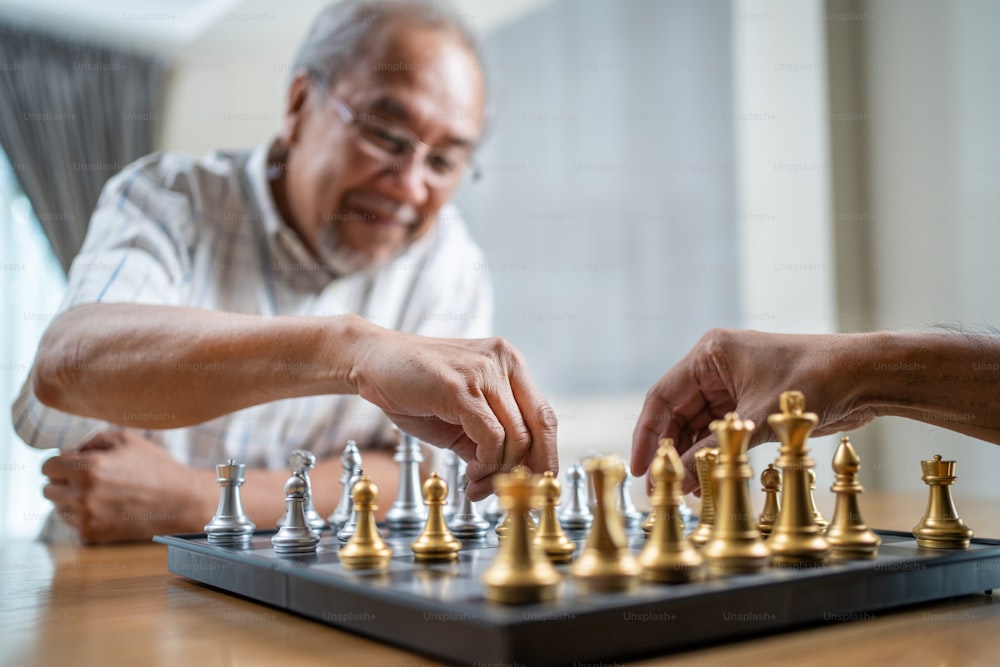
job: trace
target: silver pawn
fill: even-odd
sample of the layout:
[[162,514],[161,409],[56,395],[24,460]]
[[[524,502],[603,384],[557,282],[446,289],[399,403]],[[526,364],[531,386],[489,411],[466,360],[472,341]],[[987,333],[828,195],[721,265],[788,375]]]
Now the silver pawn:
[[504,514],[500,507],[498,497],[492,493],[486,501],[486,506],[484,513],[486,520],[492,525],[498,524]]
[[406,532],[420,530],[426,521],[427,511],[423,501],[419,473],[419,465],[423,460],[418,439],[401,431],[401,437],[393,458],[400,464],[399,479],[396,499],[386,514],[386,522],[389,528],[394,531]]
[[617,504],[626,528],[634,528],[638,526],[642,523],[644,517],[641,511],[637,509],[632,500],[630,490],[630,475],[627,471],[622,483],[617,487],[618,499]]
[[[327,523],[315,509],[312,499],[312,489],[308,471],[315,467],[316,459],[312,452],[300,449],[290,451],[288,462],[290,473],[300,475],[306,483],[306,494],[305,513],[308,524],[316,531],[320,531],[327,527]],[[284,520],[283,516],[277,524],[280,529]]]
[[346,445],[341,457],[343,472],[339,480],[343,487],[343,491],[337,506],[327,520],[332,530],[337,531],[350,520],[353,509],[353,499],[351,494],[354,484],[360,477],[359,472],[362,466],[362,456],[355,440],[349,440]]
[[490,526],[489,522],[481,516],[475,505],[468,497],[466,493],[469,481],[465,473],[465,465],[461,465],[459,470],[461,482],[459,494],[461,501],[459,508],[447,522],[448,527],[457,538],[468,540],[482,539],[486,534]]
[[564,508],[559,515],[559,520],[565,530],[587,530],[594,519],[588,503],[588,486],[582,466],[579,462],[574,462],[567,471],[567,483],[569,500],[564,504]]
[[236,464],[234,459],[229,459],[226,464],[216,464],[217,482],[221,488],[220,500],[215,514],[204,528],[209,544],[244,546],[248,544],[256,528],[255,524],[246,516],[242,507],[239,488],[245,481],[245,464]]
[[286,512],[280,528],[271,540],[277,554],[287,554],[310,553],[315,551],[320,538],[307,522],[305,511],[307,495],[307,483],[300,473],[294,472],[284,486],[286,497]]
[[459,492],[463,470],[464,463],[461,459],[454,451],[446,450],[445,455],[446,458],[444,478],[447,485],[448,493],[443,511],[446,520],[453,516],[460,508],[462,504],[461,496]]

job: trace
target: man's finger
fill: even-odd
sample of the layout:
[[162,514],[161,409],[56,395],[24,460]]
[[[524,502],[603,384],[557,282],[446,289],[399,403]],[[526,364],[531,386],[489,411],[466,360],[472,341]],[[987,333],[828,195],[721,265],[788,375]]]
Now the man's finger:
[[681,490],[683,494],[693,493],[700,488],[699,480],[697,475],[697,471],[695,454],[706,447],[711,448],[718,448],[717,437],[713,434],[696,443],[680,456],[686,473],[681,485]]
[[529,377],[526,370],[522,365],[517,365],[510,374],[511,390],[529,429],[531,439],[530,448],[527,452],[527,465],[533,472],[540,473],[550,471],[557,475],[559,468],[557,445],[558,421],[556,413]]
[[502,425],[505,435],[502,447],[500,466],[499,471],[505,472],[518,465],[532,446],[532,436],[524,417],[509,385],[505,384],[487,396],[487,401]]
[[483,397],[467,399],[460,409],[458,417],[465,432],[476,445],[475,461],[470,461],[467,473],[471,481],[475,481],[499,469],[502,464],[505,435],[504,428]]

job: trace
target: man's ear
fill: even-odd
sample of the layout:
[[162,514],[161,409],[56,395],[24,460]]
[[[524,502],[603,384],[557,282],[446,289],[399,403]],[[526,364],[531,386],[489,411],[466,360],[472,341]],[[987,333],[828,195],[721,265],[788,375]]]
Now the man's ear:
[[286,108],[281,135],[282,142],[287,148],[296,144],[299,137],[309,96],[313,90],[312,82],[307,73],[303,71],[297,74],[289,85],[286,104]]

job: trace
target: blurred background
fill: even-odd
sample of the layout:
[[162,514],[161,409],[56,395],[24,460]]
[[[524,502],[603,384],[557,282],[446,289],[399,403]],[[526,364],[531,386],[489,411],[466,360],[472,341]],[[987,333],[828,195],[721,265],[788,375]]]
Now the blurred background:
[[[495,121],[478,157],[484,177],[460,191],[458,203],[487,256],[497,295],[497,331],[525,352],[534,377],[559,412],[562,464],[594,451],[627,454],[645,390],[712,326],[793,332],[928,330],[941,322],[979,328],[1000,324],[1000,121],[1000,4],[986,0],[726,0],[457,0],[457,6],[484,37]],[[216,148],[250,147],[269,140],[279,127],[292,54],[322,2],[246,0],[109,0],[89,7],[67,0],[0,0],[0,259],[0,403],[9,407],[27,372],[38,340],[60,298],[64,267],[81,241],[84,221],[103,181],[137,156],[158,149],[202,154]],[[1000,448],[915,422],[887,418],[853,434],[866,488],[923,493],[918,460],[940,453],[958,460],[957,497],[999,499]],[[7,419],[0,433],[0,537],[31,537],[47,512],[39,466],[52,452],[34,452],[19,442]],[[812,444],[819,466],[819,508],[830,511],[832,437]],[[776,444],[754,449],[754,469],[775,457]]]

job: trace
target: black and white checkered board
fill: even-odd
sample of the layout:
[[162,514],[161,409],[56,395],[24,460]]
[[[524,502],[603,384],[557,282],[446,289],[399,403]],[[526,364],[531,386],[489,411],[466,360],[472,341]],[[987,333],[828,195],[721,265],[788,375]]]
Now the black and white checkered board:
[[[408,547],[414,536],[389,537],[395,555],[387,573],[345,571],[338,562],[338,543],[326,531],[315,555],[276,556],[270,542],[270,532],[257,534],[246,550],[209,545],[204,535],[154,537],[167,546],[170,572],[387,643],[458,664],[507,663],[559,665],[580,661],[616,660],[664,653],[700,644],[713,643],[810,624],[864,618],[871,612],[1000,588],[1000,540],[974,540],[969,551],[920,550],[910,534],[880,531],[883,541],[877,560],[837,563],[818,568],[772,569],[759,573],[672,586],[643,583],[628,593],[595,594],[578,591],[565,566],[558,567],[565,576],[555,602],[523,606],[504,606],[486,601],[479,578],[496,553],[496,538],[463,549],[456,564],[416,564]],[[632,551],[637,554],[644,539],[640,530],[631,536]]]

